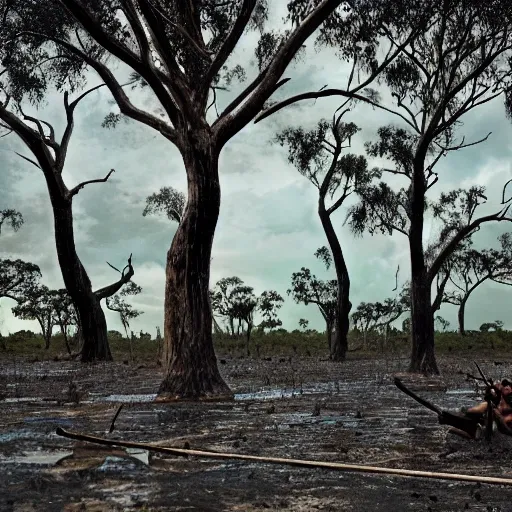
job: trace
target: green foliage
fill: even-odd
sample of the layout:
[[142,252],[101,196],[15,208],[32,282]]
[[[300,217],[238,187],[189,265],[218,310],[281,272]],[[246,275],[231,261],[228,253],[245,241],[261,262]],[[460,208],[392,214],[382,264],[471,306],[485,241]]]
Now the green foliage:
[[332,263],[332,256],[330,250],[325,246],[321,246],[314,254],[315,258],[316,257],[324,263],[327,270],[329,270],[330,267]]
[[112,113],[107,114],[104,119],[101,125],[103,128],[112,129],[116,127],[119,123],[121,121],[122,115],[118,113],[114,113],[110,112]]
[[450,232],[454,232],[471,223],[474,218],[475,211],[479,206],[487,201],[485,193],[485,187],[481,186],[471,186],[468,190],[458,189],[441,193],[438,201],[430,203],[430,208],[434,217],[442,221],[445,232],[441,235],[444,237]]
[[446,332],[450,326],[450,322],[445,319],[439,315],[437,315],[434,320],[437,332],[441,331],[442,332]]
[[20,229],[24,222],[23,218],[21,213],[13,209],[5,209],[0,211],[0,235],[2,228],[3,224],[7,222],[10,226],[12,230],[16,232]]
[[253,288],[244,284],[240,278],[234,276],[220,279],[210,293],[212,308],[213,312],[220,316],[225,318],[228,323],[231,335],[235,335],[234,321],[238,319],[238,328],[237,332],[244,328],[243,323],[245,322],[247,337],[249,340],[254,323],[254,315],[258,310],[261,314],[263,319],[259,326],[262,330],[267,329],[272,329],[281,326],[282,322],[277,318],[277,312],[280,308],[284,300],[280,294],[273,290],[263,291],[259,298],[255,296]]
[[476,288],[488,280],[501,284],[512,285],[512,246],[510,233],[506,233],[499,236],[500,248],[496,249],[492,248],[477,250],[469,243],[452,254],[448,262],[451,288],[445,291],[442,301],[464,307],[469,297]]
[[41,276],[41,272],[38,266],[34,264],[20,260],[0,259],[0,298],[5,297],[21,302],[37,288]]
[[395,230],[406,235],[409,224],[409,219],[407,211],[408,192],[403,188],[396,192],[392,190],[386,182],[381,182],[376,185],[371,185],[359,190],[360,201],[349,207],[345,221],[349,226],[355,236],[362,236],[366,230],[372,235],[379,232],[383,234],[392,235]]
[[490,331],[492,329],[495,331],[502,331],[504,323],[500,320],[496,320],[493,322],[483,323],[479,328],[480,331],[486,333]]
[[[337,303],[338,285],[337,280],[330,280],[324,281],[317,278],[308,268],[302,267],[300,271],[292,274],[291,283],[291,288],[287,290],[287,294],[292,296],[293,300],[297,303],[312,304],[316,304],[326,322],[327,330],[331,329],[335,319]],[[319,259],[323,259],[325,252],[322,247],[314,253]]]
[[352,316],[355,328],[364,333],[376,329],[383,327],[388,328],[390,324],[398,319],[401,315],[410,310],[410,290],[408,286],[405,286],[397,297],[385,299],[382,303],[378,301],[372,303],[362,302],[358,305]]
[[322,199],[328,193],[332,199],[336,193],[340,192],[340,197],[332,211],[340,206],[349,195],[360,188],[366,186],[375,178],[380,177],[380,172],[376,169],[369,170],[365,157],[351,154],[340,154],[343,149],[350,147],[351,139],[360,129],[353,123],[343,123],[339,117],[331,123],[325,120],[321,120],[314,130],[305,130],[301,128],[288,128],[277,134],[274,141],[288,149],[288,161],[304,176],[318,188]]
[[170,220],[180,223],[186,204],[186,196],[181,192],[171,187],[162,187],[159,192],[151,195],[146,198],[146,205],[142,214],[144,216],[155,214],[165,214],[169,220]]
[[263,291],[258,300],[258,309],[261,313],[263,319],[259,326],[263,329],[267,329],[271,330],[282,325],[282,321],[277,316],[277,312],[281,307],[284,300],[280,294],[273,290]]
[[134,309],[132,305],[126,302],[124,298],[128,296],[132,296],[142,292],[142,288],[132,281],[129,281],[119,292],[110,297],[106,297],[106,304],[108,309],[118,313],[127,337],[128,335],[128,330],[130,326],[130,321],[140,316],[144,312]]
[[47,286],[39,284],[27,290],[22,300],[12,309],[12,313],[18,318],[25,320],[36,320],[39,324],[47,348],[48,348],[55,324],[55,306],[56,292],[48,289]]
[[366,142],[365,147],[368,155],[375,158],[380,158],[385,157],[392,161],[395,165],[394,172],[410,177],[412,174],[412,170],[415,146],[418,141],[418,136],[405,129],[387,125],[389,126],[380,127],[377,132],[378,136],[378,142]]

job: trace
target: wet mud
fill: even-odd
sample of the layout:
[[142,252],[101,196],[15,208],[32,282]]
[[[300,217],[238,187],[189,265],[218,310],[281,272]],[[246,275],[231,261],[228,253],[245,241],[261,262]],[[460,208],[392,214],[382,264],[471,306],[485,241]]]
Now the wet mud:
[[[105,511],[138,510],[257,511],[268,510],[293,511],[327,510],[380,511],[448,511],[463,510],[512,512],[512,487],[312,469],[236,461],[175,457],[141,450],[106,447],[69,440],[54,434],[57,427],[113,439],[156,443],[167,446],[275,457],[282,457],[512,478],[512,442],[496,436],[491,446],[457,438],[437,423],[437,416],[400,392],[393,384],[393,376],[399,375],[407,386],[446,410],[474,404],[483,395],[473,381],[468,381],[465,372],[475,373],[471,358],[440,359],[443,376],[429,378],[404,374],[405,360],[355,359],[342,364],[310,358],[273,358],[269,360],[221,359],[221,371],[235,394],[234,401],[211,403],[153,403],[162,375],[156,366],[109,364],[82,365],[70,362],[0,363],[0,511]],[[503,356],[498,366],[493,359],[481,363],[482,370],[495,379],[512,375],[512,357]],[[120,404],[124,404],[111,435],[107,431]]]

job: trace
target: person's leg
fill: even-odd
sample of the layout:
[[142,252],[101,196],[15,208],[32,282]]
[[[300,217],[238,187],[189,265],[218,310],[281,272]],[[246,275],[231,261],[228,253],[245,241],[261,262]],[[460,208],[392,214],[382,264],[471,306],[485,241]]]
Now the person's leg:
[[481,403],[475,406],[469,408],[465,411],[466,415],[467,413],[472,414],[482,414],[486,412],[487,408],[487,402],[481,402]]

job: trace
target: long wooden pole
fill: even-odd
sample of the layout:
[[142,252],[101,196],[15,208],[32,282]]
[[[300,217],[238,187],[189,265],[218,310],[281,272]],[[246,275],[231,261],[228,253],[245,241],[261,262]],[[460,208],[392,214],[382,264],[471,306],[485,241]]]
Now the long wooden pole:
[[278,464],[309,468],[320,468],[334,470],[384,474],[403,476],[484,483],[489,484],[512,485],[512,479],[508,478],[478,476],[463,474],[436,472],[422,471],[391,468],[329,462],[282,458],[266,457],[229,453],[164,447],[151,444],[107,439],[84,434],[66,431],[59,427],[56,431],[57,435],[76,440],[111,446],[137,448],[184,457],[193,456],[218,459],[241,460],[265,463]]

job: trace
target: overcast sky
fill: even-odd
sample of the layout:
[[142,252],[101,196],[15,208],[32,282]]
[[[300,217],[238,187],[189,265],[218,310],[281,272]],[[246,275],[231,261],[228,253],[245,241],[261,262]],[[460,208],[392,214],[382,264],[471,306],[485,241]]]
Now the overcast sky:
[[[133,121],[122,123],[114,130],[102,129],[101,124],[107,112],[118,112],[105,88],[88,96],[75,111],[76,125],[64,171],[65,181],[71,187],[84,180],[102,177],[113,167],[116,171],[107,184],[88,185],[74,199],[75,231],[77,250],[96,290],[119,277],[105,262],[122,268],[131,252],[135,271],[134,280],[144,291],[130,302],[145,313],[131,323],[133,331],[147,330],[154,336],[156,326],[163,327],[163,301],[166,254],[177,226],[165,218],[141,217],[146,197],[166,185],[186,192],[185,170],[178,151],[158,133]],[[229,142],[221,154],[220,169],[222,192],[221,211],[213,248],[211,287],[222,277],[238,276],[258,294],[267,289],[275,289],[286,298],[280,314],[285,329],[297,328],[299,318],[308,318],[312,328],[324,329],[324,323],[315,305],[296,305],[286,294],[292,273],[305,265],[321,278],[335,278],[333,271],[327,272],[313,254],[326,240],[317,213],[317,189],[288,163],[285,150],[270,143],[276,132],[289,125],[311,128],[322,118],[330,118],[340,99],[331,98],[305,102],[280,112],[256,125],[251,124]],[[0,208],[15,208],[22,212],[26,223],[17,234],[4,229],[0,239],[0,257],[21,258],[38,264],[42,270],[44,283],[53,289],[63,286],[55,248],[51,207],[42,172],[16,155],[15,151],[31,156],[21,141],[11,135],[0,140]],[[469,141],[484,137],[490,131],[494,132],[486,143],[448,155],[438,163],[439,182],[431,190],[432,199],[446,190],[478,184],[486,186],[489,202],[480,209],[482,215],[498,210],[502,186],[512,175],[512,124],[505,118],[503,101],[499,98],[468,115],[458,133]],[[343,248],[351,278],[351,299],[355,307],[360,301],[378,301],[394,295],[396,267],[400,265],[399,283],[405,282],[410,267],[407,240],[403,235],[354,238],[342,224],[350,201],[333,216],[333,222]],[[346,85],[348,74],[347,64],[338,59],[332,51],[316,52],[310,40],[303,55],[283,76],[293,79],[279,92],[279,99],[298,92]],[[512,328],[509,307],[512,288],[487,282],[474,293],[467,306],[467,329],[477,329],[484,321],[503,320],[506,328]],[[390,114],[359,105],[345,117],[345,122],[354,121],[362,130],[352,139],[352,152],[363,153],[365,141],[374,139],[379,126],[397,121]],[[57,93],[48,94],[46,106],[38,112],[28,105],[24,112],[51,121],[61,134],[64,126],[63,98]],[[22,329],[38,330],[37,323],[17,320],[11,315],[12,300],[1,299],[0,328],[4,334]],[[256,35],[249,35],[244,38],[230,62],[244,64],[250,81],[255,75],[253,56]],[[507,230],[507,224],[486,224],[474,238],[477,248],[496,244],[498,235]],[[135,90],[129,94],[138,107],[154,108],[154,101],[145,90]],[[244,86],[235,84],[230,92],[219,97],[219,111]],[[442,307],[441,314],[456,327],[456,306]],[[109,329],[122,330],[117,314],[106,311]],[[426,223],[425,242],[434,239],[438,228]],[[87,82],[92,86],[100,83],[94,73],[89,73]],[[270,19],[279,24],[282,11],[275,11]],[[127,71],[120,66],[118,76],[127,76]]]

